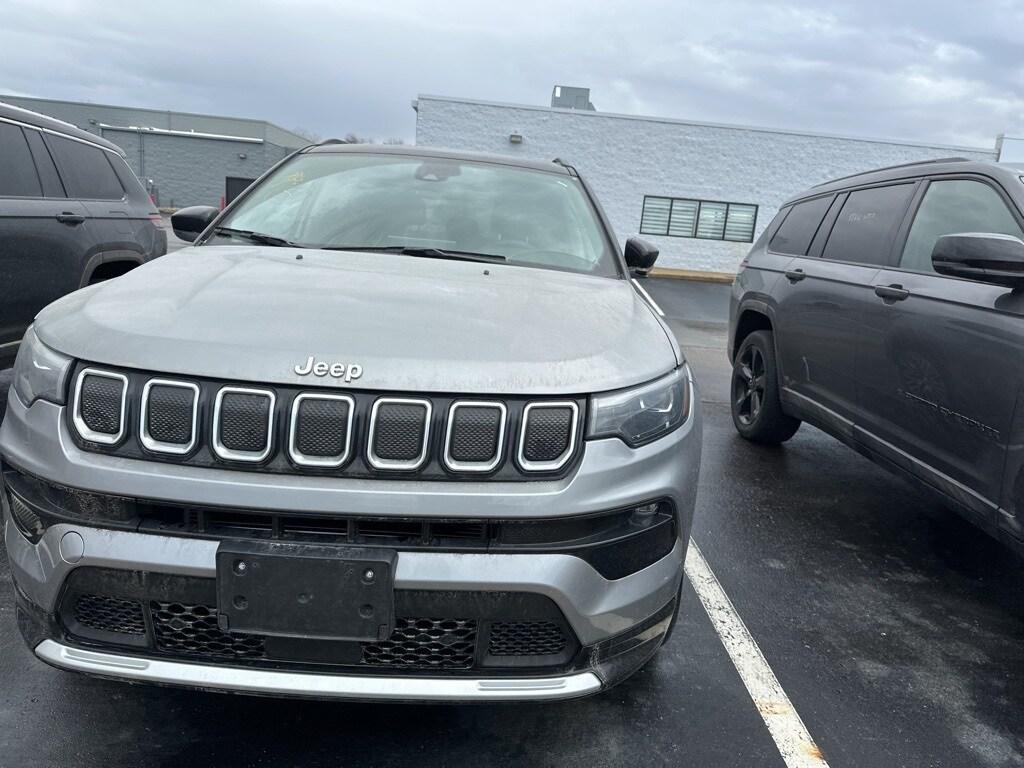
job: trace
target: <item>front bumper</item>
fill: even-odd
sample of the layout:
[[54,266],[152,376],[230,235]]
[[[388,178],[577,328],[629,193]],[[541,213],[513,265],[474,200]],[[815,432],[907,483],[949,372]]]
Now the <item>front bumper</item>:
[[[561,675],[543,672],[489,676],[485,668],[455,678],[416,672],[386,675],[262,668],[161,658],[122,649],[95,648],[53,630],[64,588],[74,570],[89,567],[215,580],[218,541],[60,523],[50,526],[36,545],[24,538],[10,519],[5,520],[5,539],[12,575],[24,606],[31,606],[47,629],[37,635],[25,634],[37,655],[53,666],[118,679],[272,695],[398,700],[479,701],[570,698],[594,692],[622,680],[655,652],[668,628],[663,611],[678,598],[694,506],[700,457],[700,414],[697,406],[686,424],[666,438],[633,451],[617,440],[588,441],[577,473],[562,480],[531,483],[374,481],[263,475],[114,458],[80,451],[67,434],[61,408],[39,400],[29,409],[14,395],[0,433],[0,455],[14,467],[54,483],[88,491],[203,505],[325,512],[342,509],[349,513],[404,517],[420,515],[453,518],[534,519],[585,514],[642,503],[657,497],[670,498],[678,514],[678,539],[669,555],[621,579],[607,580],[583,559],[567,554],[511,554],[399,551],[395,573],[395,590],[437,592],[520,592],[541,595],[555,603],[585,652],[592,648],[590,669],[571,668]],[[618,660],[608,658],[606,647],[622,654]]]

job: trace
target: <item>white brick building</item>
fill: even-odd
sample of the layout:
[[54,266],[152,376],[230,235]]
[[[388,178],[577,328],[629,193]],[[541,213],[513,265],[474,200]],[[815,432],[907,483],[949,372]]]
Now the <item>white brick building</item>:
[[[998,149],[970,148],[835,136],[568,109],[518,105],[423,95],[416,100],[416,144],[545,159],[558,157],[576,166],[593,186],[621,240],[640,231],[643,215],[644,237],[662,248],[658,267],[713,272],[733,272],[750,247],[747,237],[759,235],[786,198],[824,180],[883,166],[949,156],[997,160]],[[652,198],[644,215],[645,196]],[[669,199],[678,199],[670,213]],[[674,235],[650,233],[671,231]]]

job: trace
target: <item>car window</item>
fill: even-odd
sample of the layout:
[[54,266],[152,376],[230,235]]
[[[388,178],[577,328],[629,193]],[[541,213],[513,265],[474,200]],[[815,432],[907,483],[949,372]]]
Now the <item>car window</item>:
[[931,256],[936,240],[943,235],[970,232],[994,233],[1024,237],[1021,229],[999,194],[986,183],[970,180],[939,180],[930,184],[918,210],[900,261],[900,268],[923,272],[934,272]]
[[805,255],[824,216],[832,199],[830,195],[802,202],[792,206],[778,230],[770,241],[769,250],[790,255]]
[[621,275],[615,257],[594,210],[579,181],[569,175],[493,163],[440,158],[364,153],[310,153],[294,157],[248,194],[222,224],[235,229],[254,230],[307,246],[349,249],[419,247],[502,256],[510,263],[613,276]]
[[118,200],[124,196],[124,191],[107,157],[105,151],[91,145],[57,136],[48,136],[46,140],[58,165],[69,198]]
[[65,197],[65,193],[58,173],[51,155],[45,144],[42,135],[38,130],[26,129],[25,133],[42,185],[42,192],[45,197]]
[[21,127],[0,121],[0,196],[38,197],[42,195],[41,185],[30,152],[29,147]]
[[879,265],[887,262],[894,239],[915,186],[908,183],[858,190],[850,193],[838,216],[830,234],[823,253],[823,258],[830,260]]

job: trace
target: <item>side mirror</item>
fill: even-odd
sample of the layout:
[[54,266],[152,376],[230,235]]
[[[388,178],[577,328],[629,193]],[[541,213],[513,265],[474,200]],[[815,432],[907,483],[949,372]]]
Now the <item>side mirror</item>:
[[940,274],[957,277],[1018,289],[1024,288],[1024,241],[1011,235],[988,233],[960,233],[942,236],[937,240],[932,252],[932,261],[935,271]]
[[209,206],[193,206],[181,209],[172,215],[171,220],[173,232],[179,239],[189,242],[194,242],[197,238],[220,213],[219,209]]
[[652,244],[638,237],[632,237],[627,240],[624,251],[625,261],[632,274],[641,277],[646,276],[654,265],[659,255],[659,249]]

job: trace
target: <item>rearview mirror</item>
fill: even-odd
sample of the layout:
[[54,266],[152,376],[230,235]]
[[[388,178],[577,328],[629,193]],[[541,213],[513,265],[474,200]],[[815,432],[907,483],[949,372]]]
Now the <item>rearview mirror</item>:
[[936,273],[1018,289],[1024,288],[1024,241],[1014,236],[994,233],[960,233],[941,236],[936,242],[932,252],[932,263]]
[[194,206],[181,209],[171,216],[172,228],[176,237],[187,242],[194,242],[197,238],[220,213],[219,209],[209,206]]
[[646,276],[654,265],[660,253],[659,249],[652,244],[638,237],[632,237],[627,240],[624,251],[625,261],[630,270],[634,275],[642,277]]

